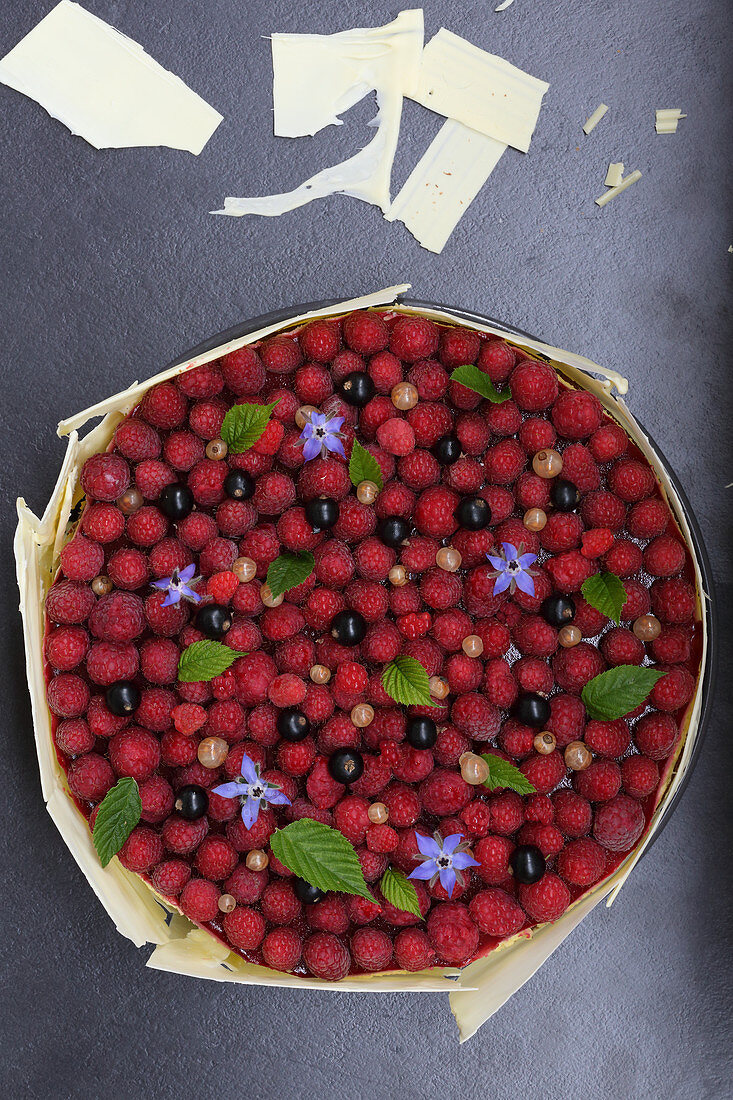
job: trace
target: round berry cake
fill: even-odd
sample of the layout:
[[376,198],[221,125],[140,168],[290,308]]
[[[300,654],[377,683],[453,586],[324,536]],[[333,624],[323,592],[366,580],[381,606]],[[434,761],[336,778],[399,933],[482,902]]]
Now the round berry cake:
[[83,461],[76,507],[45,601],[46,696],[55,748],[76,807],[87,818],[102,865],[115,858],[163,900],[249,962],[334,983],[356,974],[462,966],[562,915],[637,849],[669,784],[685,738],[702,662],[700,603],[692,555],[649,460],[593,391],[520,343],[400,306],[321,317],[238,347],[152,386],[117,423],[109,447]]

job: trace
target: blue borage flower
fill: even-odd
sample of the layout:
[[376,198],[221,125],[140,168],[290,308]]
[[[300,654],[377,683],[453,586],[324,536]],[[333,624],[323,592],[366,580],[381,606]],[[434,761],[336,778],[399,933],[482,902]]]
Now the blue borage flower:
[[283,805],[292,803],[278,785],[270,783],[260,778],[259,767],[247,754],[243,754],[240,777],[231,782],[225,783],[213,788],[213,792],[224,798],[239,798],[243,800],[242,804],[241,815],[245,828],[250,829],[257,820],[262,804]]
[[325,414],[315,411],[309,414],[300,436],[300,441],[304,446],[304,460],[308,461],[321,455],[325,457],[330,450],[346,458],[342,442],[343,437],[340,430],[344,422],[344,417],[334,417],[328,418]]
[[468,851],[469,845],[462,834],[453,834],[443,839],[437,830],[433,839],[415,832],[417,846],[425,858],[407,877],[412,879],[429,880],[430,887],[439,879],[448,896],[452,896],[456,883],[463,886],[465,881],[461,871],[472,866],[480,866]]
[[196,603],[200,602],[201,596],[194,591],[191,586],[199,582],[201,577],[194,577],[196,567],[194,563],[181,570],[174,569],[171,576],[152,582],[152,586],[160,590],[167,590],[167,595],[161,606],[165,607],[179,603],[181,599]]
[[517,588],[533,598],[535,594],[535,587],[532,573],[530,567],[537,559],[537,555],[529,553],[523,553],[524,546],[521,542],[518,549],[512,544],[506,542],[502,542],[504,557],[487,554],[486,556],[494,567],[495,572],[490,575],[497,577],[493,590],[493,595],[501,594],[508,589],[511,595]]

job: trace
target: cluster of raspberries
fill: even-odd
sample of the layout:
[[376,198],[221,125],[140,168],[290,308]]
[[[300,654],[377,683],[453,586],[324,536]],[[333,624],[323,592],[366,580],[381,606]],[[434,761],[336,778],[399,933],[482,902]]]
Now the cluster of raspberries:
[[[88,816],[120,776],[137,779],[143,816],[120,852],[121,862],[250,960],[335,981],[350,972],[463,964],[521,928],[560,917],[570,902],[615,866],[643,832],[697,672],[695,600],[688,557],[648,464],[591,393],[568,388],[548,364],[528,359],[504,341],[408,314],[361,312],[276,335],[156,386],[117,428],[109,453],[90,457],[81,473],[86,502],[76,534],[61,553],[61,571],[48,595],[45,651],[55,742],[73,794]],[[274,829],[304,816],[335,826],[354,846],[377,903],[335,893],[305,906],[294,892],[292,875],[271,853],[266,870],[248,870],[246,854],[266,847]],[[194,563],[202,592],[229,606],[234,621],[224,643],[247,654],[208,684],[177,682],[180,652],[199,638],[191,603],[162,607],[164,594],[150,583]],[[388,865],[409,873],[419,857],[414,831],[465,836],[477,863],[449,898],[440,884],[416,883],[422,920],[383,899],[377,884]],[[345,461],[335,454],[305,462],[295,412],[304,404],[341,418],[347,458],[355,437],[376,457],[385,484],[372,505],[358,501]],[[244,827],[237,802],[211,793],[207,815],[190,822],[175,812],[176,791],[190,783],[209,789],[238,776],[244,752],[285,792],[291,805],[263,807],[251,830]],[[616,664],[640,664],[648,657],[667,673],[640,709],[613,723],[589,720],[579,694],[588,680]],[[399,654],[408,654],[446,682],[450,693],[432,710],[396,706],[381,686],[381,670]],[[278,401],[264,435],[251,449],[216,460],[205,455],[231,405]],[[537,790],[529,796],[471,786],[461,776],[459,758],[469,750],[495,752],[517,765]],[[264,606],[259,593],[269,565],[283,550],[313,552],[315,571],[277,607]],[[521,591],[493,596],[494,575],[486,556],[506,541],[536,555],[533,598]],[[617,627],[581,597],[582,582],[601,569],[621,576],[628,596]],[[553,511],[549,482],[532,471],[532,457],[546,447],[562,452],[563,474],[581,493],[578,511]],[[536,753],[533,730],[510,715],[520,691],[549,695],[554,752]],[[552,593],[572,594],[583,641],[571,648],[558,647],[558,632],[538,611]],[[512,398],[496,405],[449,379],[452,368],[474,363]],[[532,885],[517,885],[509,867],[513,848],[530,843],[542,850],[548,870]],[[364,641],[349,648],[332,640],[328,625],[344,608],[358,611],[368,623]],[[108,684],[134,679],[142,696],[133,718],[115,717],[104,702]],[[361,751],[363,775],[347,788],[329,775],[327,757],[341,747]],[[481,497],[491,506],[491,525],[478,531],[459,528],[454,513],[463,496]],[[155,505],[165,485],[188,485],[196,508],[174,523]],[[283,707],[297,707],[308,717],[312,734],[297,743],[280,740],[275,723]],[[303,505],[322,494],[339,502],[339,519],[330,531],[313,531]],[[363,408],[344,403],[338,384],[353,371],[368,372],[376,392]],[[433,749],[414,749],[405,739],[407,718],[429,713],[440,731]],[[404,517],[412,531],[404,544],[392,549],[374,533],[381,517]],[[214,735],[232,746],[221,768],[206,768],[196,759],[199,741]],[[568,771],[561,750],[579,739],[593,752],[593,763],[583,772]],[[229,499],[223,481],[236,468],[256,482],[251,500]],[[651,610],[663,625],[658,639],[644,643],[629,628]],[[431,449],[449,433],[460,441],[461,457],[441,466]],[[389,395],[400,381],[417,388],[417,405],[400,412]],[[240,555],[256,562],[257,578],[240,584],[230,568]],[[455,547],[463,559],[457,573],[436,567],[440,547]],[[374,706],[374,720],[363,729],[350,722],[350,710],[361,701]],[[144,505],[130,515],[115,502],[132,487],[140,491]],[[521,518],[532,507],[547,510],[547,525],[537,534]],[[389,808],[388,824],[372,824],[367,812],[375,800]],[[481,657],[465,656],[461,641],[470,634],[482,639]],[[329,683],[312,683],[308,672],[317,663],[332,671]],[[101,574],[111,580],[112,591],[98,598],[90,583]],[[393,587],[387,577],[395,564],[403,565],[408,582]],[[224,892],[237,906],[224,916],[217,905]]]

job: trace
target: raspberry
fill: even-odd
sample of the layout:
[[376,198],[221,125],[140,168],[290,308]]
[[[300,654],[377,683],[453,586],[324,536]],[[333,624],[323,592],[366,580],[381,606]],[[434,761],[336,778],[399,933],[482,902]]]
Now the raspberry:
[[351,937],[351,952],[355,963],[363,971],[374,972],[387,969],[392,959],[392,941],[386,933],[377,929],[367,928],[358,928]]
[[399,477],[408,488],[419,491],[437,483],[440,478],[440,467],[436,459],[429,451],[418,449],[400,459],[398,466]]
[[454,701],[451,711],[451,719],[457,728],[476,740],[483,741],[491,740],[498,733],[501,719],[497,708],[479,693],[471,692],[462,695]]
[[228,877],[233,871],[238,861],[237,853],[231,844],[223,836],[207,836],[200,845],[197,851],[193,867],[204,877],[212,881],[220,881]]
[[208,459],[204,459],[196,463],[188,474],[187,483],[198,505],[206,507],[212,507],[220,503],[225,498],[224,481],[227,475],[228,469],[225,463]]
[[[443,480],[448,487],[462,494],[474,494],[482,487],[484,480],[483,467],[479,461],[465,457],[460,459],[455,463],[447,468],[443,476]],[[485,531],[478,534],[486,535]],[[468,534],[474,533],[464,532]]]
[[626,512],[625,504],[615,494],[602,490],[594,490],[585,495],[581,503],[581,513],[586,525],[590,528],[600,527],[617,531],[623,526]]
[[44,646],[46,657],[53,668],[59,671],[69,671],[78,666],[87,654],[90,643],[87,633],[82,627],[73,625],[59,627],[51,633],[47,633]]
[[215,364],[210,363],[182,372],[176,379],[178,387],[187,397],[203,399],[215,396],[223,389],[224,381],[220,372]]
[[417,389],[420,401],[437,401],[446,394],[449,384],[449,376],[442,366],[433,359],[425,359],[415,363],[408,372],[407,379]]
[[521,798],[514,791],[504,791],[495,795],[490,799],[489,806],[490,817],[489,828],[491,832],[500,835],[509,836],[518,830],[524,821],[524,812]]
[[201,551],[209,541],[217,535],[217,525],[215,520],[207,514],[199,512],[194,512],[177,523],[177,533],[180,540],[190,549],[197,552]]
[[355,497],[348,497],[340,502],[340,512],[338,520],[332,531],[334,536],[349,543],[353,543],[373,533],[376,527],[376,523],[373,509],[366,505],[361,504]]
[[645,823],[644,813],[638,801],[623,794],[619,794],[596,810],[593,833],[597,842],[612,852],[625,852],[632,848],[643,832]]
[[578,837],[586,835],[590,832],[592,821],[592,810],[589,800],[569,789],[562,789],[552,794],[552,800],[555,812],[555,823],[567,837]]
[[687,704],[691,698],[695,687],[695,681],[691,674],[684,668],[679,666],[665,671],[665,675],[654,685],[648,701],[660,711],[671,712],[679,710]]
[[135,483],[147,500],[157,500],[165,486],[176,482],[176,476],[171,468],[159,460],[145,460],[138,464],[135,470]]
[[586,683],[605,670],[605,662],[597,649],[586,642],[582,642],[575,647],[558,651],[553,658],[553,669],[557,683],[565,691],[578,695]]
[[466,613],[457,609],[449,609],[434,617],[432,631],[433,635],[440,645],[448,651],[453,652],[460,650],[463,639],[472,632],[472,621]]
[[584,582],[595,572],[597,567],[585,558],[577,550],[569,550],[549,559],[545,564],[545,568],[550,574],[556,590],[566,593],[572,593],[578,591]]
[[338,934],[343,934],[348,930],[350,922],[350,916],[345,900],[337,895],[330,894],[318,902],[305,908],[311,929]]
[[412,363],[422,359],[429,359],[438,348],[439,340],[439,331],[434,323],[426,319],[418,317],[399,317],[395,323],[390,335],[389,344],[390,351],[405,362]]
[[581,536],[581,554],[585,557],[591,559],[598,558],[613,546],[614,538],[613,532],[608,528],[597,528],[584,531]]
[[124,457],[133,462],[138,462],[146,459],[159,457],[161,449],[161,440],[154,428],[142,420],[132,417],[121,422],[115,430],[113,441],[116,448]]
[[110,558],[107,565],[108,574],[116,587],[128,590],[132,590],[142,587],[148,579],[150,574],[147,561],[144,554],[138,550],[123,547],[114,552]]
[[188,405],[186,398],[172,382],[164,382],[148,390],[144,396],[139,409],[139,415],[150,424],[160,429],[170,430],[179,426],[184,420],[186,416]]
[[166,637],[171,637],[177,634],[184,626],[188,617],[188,611],[185,604],[181,603],[162,607],[167,594],[161,591],[152,594],[146,598],[144,605],[145,616],[151,630],[156,634]]
[[585,729],[584,738],[586,745],[597,755],[619,759],[626,751],[630,743],[630,734],[627,722],[623,718],[613,721],[603,721],[593,720],[589,721]]
[[214,439],[219,437],[224,417],[227,411],[227,404],[218,398],[210,401],[201,401],[192,406],[189,413],[189,428],[200,438],[206,440]]
[[394,942],[394,952],[395,960],[400,969],[413,972],[425,969],[433,965],[435,960],[435,953],[425,932],[416,928],[405,928],[396,935]]
[[334,498],[339,501],[346,497],[352,487],[347,469],[345,465],[333,459],[317,458],[305,464],[298,477],[297,488],[297,494],[300,499],[306,502],[321,495]]
[[157,892],[166,897],[176,898],[191,877],[191,871],[189,865],[180,860],[167,860],[157,865],[151,876],[153,886]]
[[400,362],[391,352],[383,351],[373,356],[369,362],[368,371],[378,393],[388,396],[395,385],[402,381],[402,367]]
[[519,899],[522,906],[532,920],[540,923],[557,920],[567,908],[571,899],[570,892],[564,882],[554,874],[547,872],[539,881],[530,885],[519,885]]
[[514,401],[509,400],[497,405],[490,405],[486,415],[486,426],[495,434],[502,437],[516,435],[522,423],[522,413]]
[[509,756],[518,759],[524,759],[532,753],[534,745],[535,730],[511,719],[503,724],[498,740],[500,748]]
[[320,583],[332,587],[340,588],[344,587],[354,574],[355,564],[351,552],[346,544],[336,539],[331,539],[318,546],[315,553],[315,576]]
[[575,773],[573,780],[576,791],[591,802],[604,802],[616,795],[620,789],[621,779],[619,766],[614,760],[600,759],[595,761],[584,771]]
[[545,795],[536,794],[528,796],[524,807],[527,823],[547,825],[551,824],[554,820],[555,813],[553,804],[551,799]]
[[72,540],[61,550],[60,557],[61,568],[68,578],[75,581],[90,581],[101,572],[104,562],[104,552],[101,546],[80,534],[76,534]]
[[415,448],[415,434],[408,421],[395,417],[386,421],[377,428],[376,434],[378,443],[384,450],[393,455],[402,456],[410,454]]
[[254,504],[258,511],[267,515],[280,515],[295,503],[296,495],[295,485],[287,475],[275,472],[269,472],[261,475],[257,480],[254,497]]
[[517,903],[505,890],[492,888],[481,891],[473,897],[469,904],[469,914],[479,929],[487,935],[498,937],[506,937],[516,934],[525,922],[525,914]]
[[191,854],[197,848],[208,832],[208,823],[206,817],[193,821],[188,821],[176,815],[172,815],[163,824],[161,833],[164,846],[175,854],[182,856]]
[[407,487],[393,480],[388,484],[378,496],[375,506],[375,511],[379,518],[386,518],[395,516],[410,519],[414,510],[416,499],[415,494]]
[[378,854],[386,854],[393,851],[397,846],[399,838],[397,832],[389,825],[384,824],[380,825],[370,825],[366,832],[366,845],[369,850]]
[[659,781],[659,769],[655,761],[645,756],[633,755],[623,760],[621,764],[622,788],[628,795],[638,799],[644,799],[655,790]]
[[139,652],[133,643],[120,644],[109,642],[99,642],[93,644],[87,656],[86,662],[87,674],[94,683],[106,687],[118,680],[127,680],[134,679],[139,665]]
[[143,676],[151,683],[160,684],[168,684],[176,681],[180,652],[175,642],[167,639],[149,639],[142,643],[140,650],[140,665]]
[[478,457],[484,453],[491,437],[491,428],[487,420],[479,413],[464,412],[458,417],[455,426],[455,431],[464,452],[469,456]]
[[426,811],[437,816],[443,816],[458,813],[471,800],[472,790],[459,773],[437,769],[421,783],[419,790],[419,797]]
[[563,462],[562,475],[563,479],[572,482],[582,493],[599,489],[601,478],[600,471],[587,447],[580,443],[574,443],[564,449],[563,454]]
[[115,783],[116,779],[113,769],[105,758],[93,752],[89,752],[72,760],[67,773],[67,777],[71,793],[81,800],[87,801],[100,802]]
[[239,396],[252,395],[257,394],[264,384],[266,377],[266,371],[256,350],[250,347],[243,347],[226,355],[219,362],[222,374],[226,385],[231,391]]
[[349,972],[351,961],[348,950],[336,936],[327,932],[318,932],[308,937],[303,944],[302,953],[303,962],[310,973],[319,978],[330,981],[337,981],[343,979]]
[[334,322],[323,320],[316,320],[307,325],[297,333],[301,349],[306,358],[321,363],[328,363],[335,357],[339,350],[340,340],[338,325]]
[[440,902],[431,909],[427,923],[427,934],[430,942],[440,960],[449,965],[464,965],[476,952],[479,941],[479,931],[470,914],[468,907],[459,902]]
[[481,340],[478,334],[470,330],[456,327],[442,330],[440,334],[439,349],[440,359],[449,370],[462,365],[475,363],[478,357],[481,345]]
[[[684,565],[686,556],[684,546],[677,539],[667,535],[661,535],[654,539],[647,547],[643,555],[644,570],[655,577],[670,577],[680,572]],[[82,576],[76,579],[84,579]]]
[[284,927],[274,929],[267,933],[261,945],[262,956],[265,964],[273,969],[284,972],[292,972],[300,960],[302,947],[302,942],[300,934],[292,928]]
[[560,876],[571,885],[585,887],[591,886],[602,877],[605,867],[605,854],[602,848],[594,841],[589,838],[584,838],[571,841],[559,855],[557,861],[557,870]]
[[139,509],[136,513],[129,517],[127,524],[127,537],[138,546],[147,547],[153,546],[164,537],[168,528],[168,521],[155,506],[146,506]]
[[372,355],[386,348],[389,342],[389,333],[387,327],[381,317],[377,313],[362,311],[357,311],[348,315],[343,322],[343,334],[345,343],[354,351],[362,355]]
[[[397,783],[390,785],[383,794],[382,798],[389,811],[389,820],[394,828],[405,828],[411,826],[417,821],[420,811],[420,804],[417,794],[413,789],[402,784]],[[370,844],[366,841],[371,850],[375,850]]]
[[139,873],[145,873],[161,860],[163,855],[163,845],[158,833],[145,826],[136,826],[132,831],[118,853],[118,857],[123,866],[129,870]]
[[[259,456],[271,456],[277,453],[284,437],[284,426],[276,419],[271,419],[267,425],[262,435],[252,446],[252,461],[256,461]],[[268,467],[263,464],[259,470],[251,469],[252,473],[260,472]],[[241,461],[246,464],[246,458]],[[247,468],[243,463],[242,468]]]
[[93,734],[97,737],[108,738],[127,725],[129,718],[115,716],[108,709],[103,696],[97,695],[90,699],[86,715],[86,719]]
[[157,773],[141,784],[139,788],[142,806],[141,820],[150,824],[159,824],[169,816],[173,808],[174,802],[174,794],[169,782]]
[[487,478],[492,484],[507,485],[515,481],[528,462],[526,453],[519,443],[513,439],[503,439],[487,451],[484,460],[485,470]]
[[87,504],[82,515],[81,527],[85,535],[97,542],[103,543],[114,542],[121,536],[125,526],[125,519],[123,513],[112,504],[100,502]]
[[628,540],[618,539],[604,557],[605,569],[623,578],[631,576],[641,570],[642,560],[642,552],[636,544]]
[[394,550],[383,544],[377,537],[371,537],[362,541],[356,549],[354,555],[357,569],[363,578],[374,581],[385,581],[390,570],[396,561],[396,554]]
[[628,447],[628,438],[622,428],[614,423],[610,422],[601,425],[590,437],[588,447],[594,459],[601,464],[611,462],[620,457],[625,453]]
[[554,679],[551,668],[545,661],[538,658],[525,656],[515,663],[513,671],[521,691],[549,694],[554,684]]
[[554,448],[557,438],[554,428],[548,419],[530,417],[523,422],[519,431],[519,439],[522,445],[529,454],[534,455],[539,451]]
[[641,717],[634,727],[634,740],[640,752],[655,761],[660,761],[667,758],[675,745],[679,732],[678,728],[674,720],[668,713],[650,713]]
[[244,862],[239,862],[231,875],[224,883],[224,890],[232,895],[238,904],[249,905],[260,899],[267,884],[268,876],[267,871],[257,872],[252,872],[247,869]]
[[417,444],[424,447],[431,447],[444,435],[449,433],[453,425],[453,418],[448,408],[444,405],[427,401],[420,403],[406,414],[408,422],[414,430]]
[[487,662],[483,683],[483,690],[488,700],[496,706],[507,709],[515,702],[518,692],[518,686],[509,666],[503,659],[498,658]]
[[426,605],[435,610],[445,610],[456,605],[461,600],[462,584],[460,575],[456,573],[449,573],[439,568],[435,567],[426,571],[423,575],[420,582],[420,593]]
[[483,656],[484,660],[500,657],[507,652],[511,643],[511,635],[507,627],[498,621],[487,619],[475,621],[474,626],[475,633],[481,638],[484,647]]
[[89,618],[89,628],[93,635],[100,640],[118,642],[128,642],[138,638],[145,628],[145,620],[143,602],[140,597],[128,592],[113,592],[100,598],[92,609]]
[[83,489],[87,497],[100,501],[111,502],[116,500],[128,487],[130,483],[130,470],[127,462],[122,456],[108,453],[94,454],[86,460],[82,469],[80,481]]
[[627,598],[622,607],[621,614],[621,620],[633,620],[650,611],[651,605],[650,592],[637,581],[626,579],[623,583]]
[[508,380],[516,364],[517,357],[510,345],[500,338],[492,336],[482,342],[478,360],[478,366],[487,373],[493,382],[498,385]]
[[648,497],[632,505],[629,510],[626,522],[627,530],[632,537],[640,539],[650,539],[663,534],[667,529],[669,522],[669,513],[663,501],[656,497]]
[[264,341],[259,349],[260,356],[265,367],[270,372],[279,374],[288,373],[296,369],[302,361],[301,351],[295,339],[283,336],[273,336]]
[[584,390],[564,390],[556,400],[551,411],[551,417],[554,425],[560,435],[572,440],[579,440],[590,436],[601,424],[603,412],[600,400],[594,395]]
[[521,652],[528,656],[548,658],[558,649],[558,631],[538,615],[524,615],[519,621],[513,632],[514,641]]
[[651,644],[651,649],[655,660],[668,664],[685,663],[689,660],[691,649],[690,638],[682,628],[668,627]]
[[664,623],[671,623],[675,624],[689,622],[694,616],[696,604],[694,587],[689,583],[679,578],[654,581],[650,591],[652,607],[657,618]]
[[534,787],[537,792],[543,794],[549,794],[565,776],[565,763],[559,752],[555,751],[546,755],[534,754],[520,763],[520,770]]
[[600,648],[603,655],[610,666],[625,665],[641,665],[645,656],[645,646],[629,629],[619,627],[608,631],[601,639]]
[[153,774],[160,761],[160,745],[157,739],[146,730],[136,726],[132,726],[114,735],[109,743],[109,753],[110,761],[117,776],[133,777],[139,784]]
[[86,721],[79,717],[65,720],[59,723],[54,733],[54,738],[57,748],[68,756],[75,756],[89,752],[94,748],[95,738]]
[[219,914],[218,903],[220,892],[216,885],[203,879],[192,879],[183,887],[179,899],[179,906],[182,912],[193,921],[200,923],[214,920]]
[[556,400],[559,389],[557,376],[553,368],[542,362],[530,360],[522,360],[515,367],[509,380],[509,384],[512,396],[520,408],[527,412],[538,412],[547,408]]
[[[530,471],[520,474],[515,486],[515,492],[517,503],[521,509],[539,508],[546,509],[550,502],[550,484],[548,479],[541,478]],[[553,513],[548,517],[548,521],[556,518],[560,513]],[[565,549],[570,547],[560,547]]]
[[334,807],[334,819],[336,826],[351,843],[355,845],[363,843],[367,829],[370,824],[368,816],[369,804],[367,800],[356,795],[348,795]]
[[474,857],[479,863],[476,873],[483,881],[491,885],[495,885],[505,881],[511,873],[509,867],[509,858],[514,848],[513,844],[507,837],[487,836],[476,843],[473,852]]

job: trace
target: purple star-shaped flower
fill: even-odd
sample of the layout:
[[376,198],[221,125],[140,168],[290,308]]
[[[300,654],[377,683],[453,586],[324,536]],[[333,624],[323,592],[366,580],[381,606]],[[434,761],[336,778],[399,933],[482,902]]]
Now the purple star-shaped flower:
[[304,443],[304,460],[308,461],[321,455],[325,457],[330,450],[345,458],[340,429],[344,421],[345,417],[336,417],[328,418],[325,414],[315,411],[310,414],[299,439]]
[[260,778],[258,765],[247,755],[243,754],[241,769],[241,777],[213,788],[213,792],[224,798],[239,798],[243,800],[242,804],[241,815],[245,828],[249,829],[256,823],[262,803],[279,805],[290,804],[290,800],[278,785],[270,783]]
[[202,578],[194,576],[196,568],[195,564],[191,564],[182,570],[174,569],[171,576],[152,582],[152,586],[161,590],[167,590],[168,594],[161,606],[165,607],[179,603],[181,599],[196,603],[200,602],[201,597],[189,586],[198,582]]
[[505,557],[486,555],[497,572],[491,575],[497,576],[492,595],[497,595],[509,589],[511,595],[517,587],[532,598],[535,594],[535,586],[530,567],[537,559],[537,555],[529,553],[523,553],[523,543],[517,548],[508,542],[502,542]]
[[452,834],[443,840],[438,832],[434,833],[434,839],[415,832],[417,846],[425,858],[407,877],[416,879],[429,880],[431,887],[438,879],[450,898],[457,884],[464,885],[462,870],[472,866],[480,866],[468,851],[468,842],[464,840],[463,834]]

